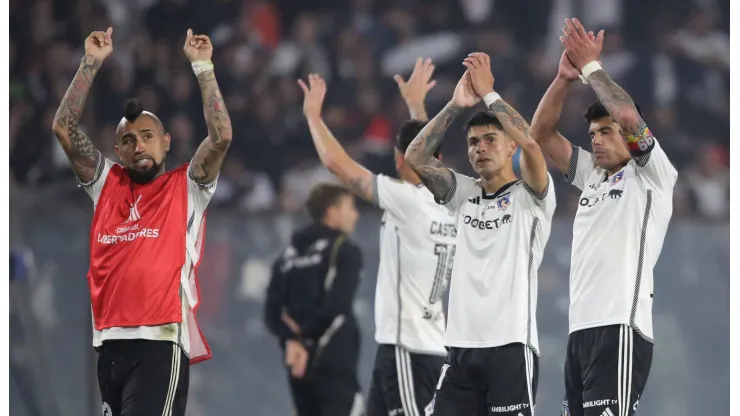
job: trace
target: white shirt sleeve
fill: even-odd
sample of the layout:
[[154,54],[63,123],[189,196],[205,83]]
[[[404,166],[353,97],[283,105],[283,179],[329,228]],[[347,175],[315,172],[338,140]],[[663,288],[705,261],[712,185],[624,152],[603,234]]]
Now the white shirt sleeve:
[[414,185],[405,182],[401,180],[389,177],[385,175],[380,174],[376,176],[376,198],[377,204],[381,209],[389,211],[401,221],[406,221],[412,218],[419,210],[417,201],[414,197],[415,193],[412,188]]
[[591,174],[596,170],[591,153],[577,146],[572,145],[572,152],[570,160],[568,173],[564,175],[565,177],[565,181],[581,190],[586,186],[586,182]]
[[537,194],[522,181],[522,184],[529,198],[528,199],[532,207],[540,211],[548,217],[552,217],[556,207],[556,197],[551,175],[548,172],[548,180],[546,188],[541,194]]
[[201,184],[196,182],[191,171],[192,165],[189,165],[187,170],[188,192],[191,196],[194,205],[193,206],[196,213],[204,213],[217,188],[218,177],[208,184]]
[[654,146],[651,151],[647,154],[638,158],[634,158],[635,169],[639,176],[643,178],[649,185],[657,191],[660,191],[672,189],[676,183],[678,173],[657,141],[654,139]]
[[477,180],[471,177],[457,173],[451,170],[453,177],[453,182],[447,197],[443,200],[436,200],[437,203],[446,207],[453,214],[457,214],[464,203],[471,197],[478,195],[482,192]]
[[114,163],[101,155],[100,161],[96,170],[96,172],[92,180],[88,182],[82,182],[78,177],[77,179],[78,185],[84,189],[86,193],[90,196],[96,206],[108,175]]

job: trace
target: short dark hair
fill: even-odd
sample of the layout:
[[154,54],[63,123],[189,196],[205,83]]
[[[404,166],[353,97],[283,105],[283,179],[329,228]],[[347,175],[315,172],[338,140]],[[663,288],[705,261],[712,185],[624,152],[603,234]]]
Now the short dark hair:
[[124,116],[129,122],[134,123],[136,120],[144,111],[143,106],[139,100],[135,98],[131,98],[124,102]]
[[[611,117],[610,113],[600,101],[596,101],[589,106],[584,113],[583,116],[587,123],[590,123],[601,118],[606,117]],[[642,112],[639,105],[635,104],[638,113],[642,118]]]
[[494,113],[490,111],[483,110],[475,113],[466,123],[464,129],[467,134],[472,127],[481,126],[486,126],[491,125],[495,127],[500,130],[503,130],[503,127],[501,123]]
[[314,222],[322,222],[328,209],[339,202],[342,197],[347,195],[351,196],[352,194],[348,189],[340,185],[329,183],[319,183],[312,188],[306,202],[306,207]]
[[[428,123],[428,122],[416,120],[407,120],[399,127],[396,139],[396,147],[401,153],[405,153],[411,143]],[[435,150],[434,155],[437,159],[439,156],[441,146]]]

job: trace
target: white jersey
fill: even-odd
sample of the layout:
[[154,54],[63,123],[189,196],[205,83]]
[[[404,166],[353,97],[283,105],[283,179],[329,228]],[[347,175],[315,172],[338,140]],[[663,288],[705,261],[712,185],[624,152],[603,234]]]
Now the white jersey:
[[[183,317],[182,322],[156,326],[128,327],[112,327],[99,331],[94,328],[94,316],[93,320],[93,347],[101,346],[103,341],[119,339],[140,339],[164,341],[171,341],[178,344],[188,357],[190,353],[190,345],[187,318],[189,306],[186,296],[181,296]],[[200,232],[205,210],[216,188],[217,180],[206,186],[197,184],[188,170],[188,223],[183,225],[189,234],[196,234]],[[88,183],[80,183],[91,198],[96,206],[107,177],[114,162],[103,158],[94,178]],[[187,281],[191,268],[190,256],[185,255],[186,261],[182,268],[183,280]],[[200,235],[191,235],[192,241],[201,242]],[[195,249],[199,252],[201,247],[196,243]],[[187,251],[185,246],[182,251]]]
[[455,252],[456,229],[453,218],[447,210],[435,203],[433,195],[422,185],[415,185],[382,175],[377,175],[376,199],[379,207],[385,211],[382,219],[380,235],[380,261],[377,278],[375,300],[375,338],[378,343],[396,345],[413,352],[437,355],[446,355],[443,340],[445,328],[445,318],[442,298],[448,286]]
[[447,346],[465,348],[483,348],[500,346],[512,343],[523,343],[539,355],[538,335],[536,323],[537,283],[538,268],[550,233],[552,218],[556,205],[555,192],[548,174],[548,186],[542,195],[535,195],[521,180],[510,183],[493,194],[486,194],[478,180],[453,172],[456,181],[448,201],[440,201],[458,217],[457,224],[458,233],[456,259],[451,280],[448,323],[445,342]]
[[582,191],[573,227],[573,239],[571,256],[569,329],[571,333],[582,329],[617,324],[629,325],[646,339],[652,340],[653,269],[659,256],[672,212],[673,189],[678,173],[656,141],[651,153],[638,159],[633,159],[623,168],[611,176],[603,169],[596,167],[589,152],[574,146],[566,180]]

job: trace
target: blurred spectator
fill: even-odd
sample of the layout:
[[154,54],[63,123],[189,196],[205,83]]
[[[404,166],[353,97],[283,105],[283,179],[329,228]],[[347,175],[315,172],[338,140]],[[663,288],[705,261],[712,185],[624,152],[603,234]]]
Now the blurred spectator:
[[[20,186],[33,187],[60,180],[73,187],[66,160],[49,131],[49,123],[81,58],[83,39],[92,31],[116,21],[115,53],[102,67],[85,110],[81,126],[107,157],[117,160],[112,149],[123,100],[137,95],[147,109],[159,115],[173,139],[169,165],[188,161],[206,133],[197,83],[181,52],[183,34],[188,27],[211,34],[215,45],[214,60],[236,134],[228,165],[221,174],[221,187],[215,199],[222,205],[258,212],[281,207],[290,212],[302,207],[302,198],[311,180],[322,177],[301,110],[301,96],[294,79],[316,71],[330,81],[325,113],[326,122],[353,155],[380,173],[394,174],[391,152],[396,125],[408,117],[391,77],[396,74],[407,75],[419,55],[435,60],[437,86],[429,93],[428,111],[432,116],[446,101],[462,71],[461,59],[473,49],[490,53],[498,89],[525,114],[531,114],[554,75],[561,48],[557,38],[564,16],[579,15],[589,28],[607,30],[601,61],[612,76],[639,102],[652,129],[681,173],[676,198],[677,214],[724,217],[729,206],[726,169],[709,162],[729,148],[729,36],[714,1],[679,0],[672,8],[647,5],[635,13],[636,0],[610,0],[596,6],[585,0],[534,0],[522,2],[464,0],[448,1],[323,0],[309,3],[284,0],[216,0],[204,3],[181,0],[142,0],[129,2],[73,0],[64,8],[49,0],[10,1],[12,24],[10,44],[10,142],[12,174]],[[560,130],[578,145],[589,147],[580,112],[595,98],[590,90],[576,85],[563,111]],[[469,170],[462,142],[452,141],[444,146],[447,161],[459,161],[455,169]],[[560,213],[568,214],[574,194],[562,191]],[[714,150],[695,151],[703,144]]]

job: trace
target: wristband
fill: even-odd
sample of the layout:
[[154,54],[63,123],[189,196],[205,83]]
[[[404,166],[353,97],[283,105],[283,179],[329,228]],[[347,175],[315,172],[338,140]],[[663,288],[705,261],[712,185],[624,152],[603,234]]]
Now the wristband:
[[197,76],[204,72],[208,71],[212,71],[214,68],[212,61],[208,60],[201,60],[197,61],[193,61],[191,64],[193,70],[196,76]]
[[602,68],[598,61],[591,61],[585,65],[581,71],[581,73],[580,77],[582,81],[584,84],[588,84],[588,83],[587,79],[589,75],[596,71],[601,70]]
[[498,93],[494,92],[493,92],[486,94],[483,98],[483,100],[487,107],[489,107],[494,103],[500,99],[501,99],[501,97]]

